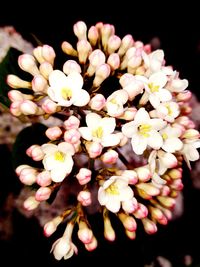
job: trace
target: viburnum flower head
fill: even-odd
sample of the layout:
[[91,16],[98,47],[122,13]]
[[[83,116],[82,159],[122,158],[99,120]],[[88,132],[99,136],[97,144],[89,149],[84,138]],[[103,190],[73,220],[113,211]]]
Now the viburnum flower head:
[[152,50],[151,45],[135,40],[130,33],[122,37],[116,35],[114,24],[99,22],[89,27],[83,21],[79,21],[72,27],[78,43],[73,44],[64,40],[61,46],[63,52],[62,65],[56,57],[56,51],[48,45],[41,45],[33,49],[33,53],[20,55],[18,62],[21,69],[29,74],[27,81],[13,74],[8,75],[7,82],[11,89],[8,93],[11,114],[34,126],[36,121],[46,125],[44,132],[46,139],[43,143],[32,143],[25,153],[36,163],[32,166],[25,162],[15,168],[21,182],[32,188],[31,195],[24,201],[24,206],[27,210],[42,209],[41,203],[47,201],[50,197],[59,202],[55,217],[50,218],[44,225],[44,233],[49,236],[65,223],[66,231],[53,245],[51,251],[57,260],[66,259],[79,252],[71,234],[77,229],[77,236],[89,252],[93,250],[99,245],[93,231],[94,226],[89,220],[96,213],[103,222],[104,229],[103,234],[106,239],[114,242],[118,231],[112,227],[112,221],[118,218],[123,225],[127,238],[136,239],[137,224],[140,219],[147,235],[156,233],[159,224],[164,225],[171,219],[177,197],[184,185],[182,180],[184,160],[190,169],[191,162],[199,159],[200,138],[194,123],[190,117],[190,100],[192,93],[187,89],[188,81],[182,78],[176,70],[166,64],[167,60],[162,49]]

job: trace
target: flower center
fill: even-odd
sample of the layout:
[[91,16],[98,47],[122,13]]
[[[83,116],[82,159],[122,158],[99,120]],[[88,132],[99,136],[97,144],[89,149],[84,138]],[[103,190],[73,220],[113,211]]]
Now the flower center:
[[139,126],[139,132],[142,136],[147,137],[151,136],[149,134],[149,133],[151,129],[151,125],[147,124],[143,124]]
[[173,114],[172,109],[171,109],[169,104],[166,104],[165,106],[167,109],[169,117],[170,116]]
[[165,133],[163,133],[162,136],[163,140],[166,140],[168,137],[169,136]]
[[115,195],[119,195],[119,191],[117,185],[114,183],[110,185],[106,190],[107,193],[110,194]]
[[58,151],[56,153],[55,151],[54,157],[56,161],[64,162],[65,158],[65,154],[63,152],[59,151]]
[[103,129],[100,125],[99,127],[95,129],[92,131],[92,135],[93,137],[102,138],[103,134]]
[[69,88],[64,88],[66,87],[62,88],[61,93],[62,97],[66,100],[70,101],[72,97],[72,90]]
[[152,93],[160,91],[159,90],[159,85],[155,85],[154,83],[149,83],[148,85],[150,89],[150,90]]

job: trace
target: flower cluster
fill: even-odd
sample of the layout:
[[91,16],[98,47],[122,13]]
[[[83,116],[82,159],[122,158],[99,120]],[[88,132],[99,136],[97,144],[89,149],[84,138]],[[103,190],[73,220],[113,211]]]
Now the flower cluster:
[[18,63],[21,69],[31,75],[31,80],[24,80],[13,74],[8,75],[7,80],[8,85],[14,89],[9,91],[8,95],[11,102],[10,111],[14,116],[22,117],[34,122],[37,117],[47,118],[52,117],[59,118],[60,123],[56,126],[52,125],[45,132],[48,142],[41,144],[32,144],[25,153],[34,161],[40,163],[40,167],[24,164],[17,167],[16,172],[21,182],[33,188],[32,195],[25,200],[24,207],[28,210],[36,210],[41,203],[50,199],[52,195],[66,185],[70,188],[74,198],[68,203],[68,194],[63,201],[66,205],[65,210],[44,225],[44,232],[46,236],[52,235],[61,224],[66,223],[66,228],[62,236],[52,245],[52,252],[57,260],[70,258],[78,250],[73,241],[73,229],[77,228],[77,236],[89,252],[97,247],[98,242],[88,218],[91,211],[101,213],[104,230],[104,235],[107,240],[114,241],[116,236],[115,230],[112,224],[112,213],[121,221],[128,238],[135,239],[138,224],[143,225],[144,229],[148,234],[156,233],[158,224],[166,225],[172,216],[172,210],[179,192],[183,188],[182,177],[184,160],[190,168],[190,162],[198,160],[199,154],[197,150],[200,146],[199,133],[195,128],[195,124],[189,117],[191,110],[189,103],[192,94],[188,89],[188,80],[179,78],[179,73],[170,66],[165,65],[164,52],[160,49],[152,51],[151,46],[134,40],[132,35],[128,34],[122,38],[116,35],[114,26],[100,22],[88,29],[84,21],[78,21],[72,28],[77,39],[76,47],[65,40],[62,44],[65,61],[61,69],[55,68],[56,53],[53,48],[48,45],[42,45],[34,48],[33,54],[23,54],[19,56]]

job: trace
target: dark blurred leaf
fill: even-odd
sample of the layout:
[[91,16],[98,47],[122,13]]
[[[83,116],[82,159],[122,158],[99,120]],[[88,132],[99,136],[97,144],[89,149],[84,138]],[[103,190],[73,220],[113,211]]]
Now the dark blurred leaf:
[[23,79],[27,79],[30,80],[31,76],[27,73],[20,69],[18,65],[18,57],[23,53],[18,50],[14,48],[10,48],[7,54],[3,60],[0,65],[0,103],[1,103],[7,107],[11,106],[10,105],[10,101],[7,95],[8,93],[11,89],[8,85],[6,81],[7,79],[7,75],[10,74],[14,74],[18,76]]
[[38,144],[40,145],[48,141],[48,139],[45,134],[45,132],[47,128],[46,126],[40,123],[36,123],[24,129],[19,133],[13,146],[12,152],[12,156],[13,164],[14,168],[22,164],[27,164],[36,167],[40,167],[41,162],[36,162],[26,155],[26,151],[30,146],[34,144]]

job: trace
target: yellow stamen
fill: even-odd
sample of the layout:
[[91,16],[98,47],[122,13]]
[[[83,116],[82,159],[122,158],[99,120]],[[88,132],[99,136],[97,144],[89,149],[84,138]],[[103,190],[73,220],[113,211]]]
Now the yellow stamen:
[[165,133],[163,133],[162,136],[163,140],[166,140],[168,137],[169,136]]
[[108,102],[111,102],[113,104],[117,104],[117,102],[115,98],[113,98]]
[[166,104],[165,107],[166,107],[168,111],[168,114],[170,117],[173,113],[172,109],[171,109],[169,104]]
[[61,94],[64,99],[69,101],[72,97],[72,90],[69,88],[64,88],[66,87],[62,88],[61,93]]
[[115,195],[119,195],[119,191],[117,185],[114,183],[110,185],[105,191],[109,194]]
[[65,154],[63,152],[59,151],[57,151],[56,153],[55,151],[54,157],[56,161],[59,161],[64,162],[65,158]]
[[150,89],[150,90],[152,93],[160,91],[159,90],[159,85],[155,85],[154,83],[149,83],[148,85]]
[[139,126],[139,133],[145,137],[149,137],[150,135],[149,136],[149,132],[151,129],[151,125],[147,124],[143,124]]
[[101,126],[97,128],[92,131],[92,135],[93,137],[102,138],[103,134],[103,129]]

